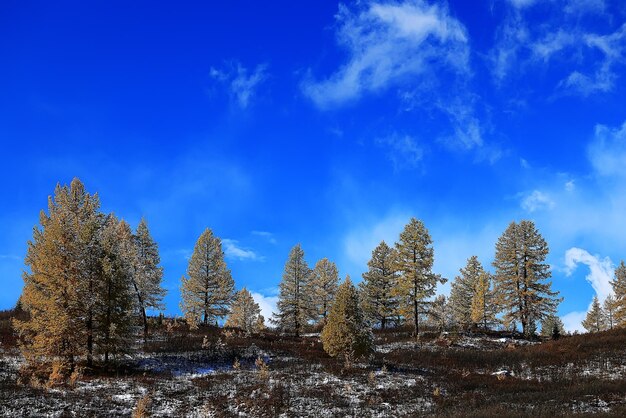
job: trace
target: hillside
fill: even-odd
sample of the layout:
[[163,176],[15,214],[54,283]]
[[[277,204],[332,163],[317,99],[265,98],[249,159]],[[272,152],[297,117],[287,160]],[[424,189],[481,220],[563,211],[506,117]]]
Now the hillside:
[[206,327],[191,332],[184,323],[168,319],[152,335],[145,347],[132,356],[118,359],[114,365],[84,372],[74,383],[54,384],[25,378],[22,359],[16,348],[8,320],[12,313],[4,311],[0,317],[1,342],[0,349],[0,416],[130,416],[142,409],[146,416],[251,416],[381,416],[563,416],[592,414],[596,416],[626,416],[626,330],[622,329],[593,334],[565,337],[557,341],[531,342],[504,333],[476,334],[442,334],[425,331],[417,344],[410,339],[408,330],[392,330],[375,333],[376,349],[370,361],[348,365],[326,355],[316,334],[308,334],[300,338],[282,336],[269,332],[247,337],[235,330]]

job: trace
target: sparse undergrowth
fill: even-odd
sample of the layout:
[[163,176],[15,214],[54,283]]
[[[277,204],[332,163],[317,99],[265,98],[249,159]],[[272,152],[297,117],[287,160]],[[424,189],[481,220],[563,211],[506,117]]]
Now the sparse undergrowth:
[[191,331],[184,323],[167,320],[155,330],[141,351],[132,357],[117,359],[114,366],[100,367],[47,384],[26,378],[13,336],[4,327],[10,315],[2,312],[0,319],[2,338],[0,349],[0,415],[5,416],[249,416],[253,417],[292,416],[477,416],[564,416],[593,414],[597,416],[626,416],[626,330],[615,330],[596,334],[567,337],[557,341],[531,343],[500,333],[468,335],[424,333],[417,344],[404,329],[375,333],[375,352],[369,361],[347,367],[344,362],[326,355],[316,334],[297,338],[277,335],[270,332],[248,336],[238,331],[207,327]]

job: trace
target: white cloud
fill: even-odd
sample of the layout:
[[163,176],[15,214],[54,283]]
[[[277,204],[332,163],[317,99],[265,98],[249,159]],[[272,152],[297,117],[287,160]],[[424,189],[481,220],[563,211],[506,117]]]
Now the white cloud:
[[521,203],[521,207],[525,210],[531,213],[540,210],[547,209],[551,209],[554,207],[555,203],[547,193],[535,190],[523,198]]
[[574,180],[570,180],[566,182],[564,187],[567,192],[572,192],[574,191],[576,187],[575,182]]
[[536,0],[508,0],[514,7],[519,8],[523,8],[528,7],[536,3]]
[[265,296],[259,293],[255,292],[251,292],[251,294],[256,303],[259,304],[260,309],[265,321],[265,325],[269,327],[272,326],[270,320],[273,314],[278,312],[277,308],[278,296]]
[[223,69],[211,68],[209,73],[212,78],[219,82],[228,86],[231,99],[243,109],[247,108],[251,103],[260,84],[267,80],[268,76],[267,71],[267,65],[263,64],[259,65],[252,71],[244,67],[239,62],[229,68]]
[[588,150],[588,154],[592,164],[597,173],[603,176],[613,176],[626,177],[626,121],[618,128],[612,128],[602,125],[596,126],[594,139],[590,144]]
[[238,240],[226,239],[222,239],[222,243],[224,246],[224,251],[227,257],[240,260],[263,261],[264,257],[260,256],[252,250],[240,247]]
[[303,83],[303,92],[321,108],[326,108],[360,98],[365,93],[377,92],[409,80],[414,81],[424,77],[436,76],[435,72],[441,69],[449,69],[455,72],[466,72],[469,54],[468,41],[465,27],[457,20],[449,15],[448,9],[437,4],[431,5],[422,0],[415,0],[402,3],[383,3],[369,2],[365,8],[361,8],[354,13],[342,4],[336,17],[339,28],[337,36],[339,44],[348,51],[348,61],[326,80],[316,81],[309,79]]
[[573,311],[561,317],[564,327],[567,332],[572,332],[577,331],[582,333],[586,332],[585,328],[582,325],[582,321],[586,318],[587,311]]
[[604,13],[606,9],[606,5],[604,0],[569,0],[566,5],[564,9],[566,13],[574,14],[578,14],[580,15],[590,13],[600,14]]
[[254,235],[261,237],[265,239],[270,243],[272,244],[276,244],[278,242],[277,241],[274,236],[271,232],[263,231],[256,231],[256,230],[251,232],[253,236]]
[[12,254],[0,254],[0,260],[6,260],[19,261],[23,261],[23,258],[20,257]]
[[601,303],[612,293],[612,287],[610,283],[613,278],[614,272],[614,266],[610,259],[606,257],[602,259],[597,255],[591,255],[587,250],[574,247],[566,251],[565,258],[566,274],[571,275],[580,263],[589,267],[590,271],[586,279],[593,287]]
[[409,135],[400,135],[395,133],[387,137],[378,139],[376,144],[383,145],[387,150],[387,156],[393,164],[395,170],[398,171],[404,169],[412,169],[417,168],[422,160],[424,153],[423,149],[418,144],[415,138],[414,138]]

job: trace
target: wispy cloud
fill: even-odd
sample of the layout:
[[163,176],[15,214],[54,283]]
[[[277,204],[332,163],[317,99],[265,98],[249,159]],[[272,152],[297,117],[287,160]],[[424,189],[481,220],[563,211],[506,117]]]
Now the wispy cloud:
[[209,74],[213,79],[227,87],[232,101],[242,109],[246,109],[252,102],[260,85],[268,79],[267,66],[266,64],[257,65],[254,70],[250,70],[239,63],[235,63],[220,69],[212,67]]
[[10,254],[0,254],[0,260],[22,261],[24,259],[16,255]]
[[547,193],[537,190],[535,190],[530,193],[522,197],[521,207],[525,210],[531,213],[538,210],[547,209],[551,209],[554,207],[555,203],[550,197]]
[[408,82],[414,82],[420,78],[436,76],[436,71],[444,69],[456,72],[466,72],[469,54],[467,33],[465,27],[457,20],[451,16],[446,8],[437,4],[431,5],[421,0],[415,0],[402,3],[391,2],[387,3],[368,2],[365,6],[353,11],[344,5],[340,6],[336,19],[339,27],[337,37],[338,42],[348,53],[348,61],[327,79],[318,81],[310,77],[301,85],[305,94],[320,108],[327,108],[357,99],[367,93],[374,93]]
[[224,251],[227,257],[234,259],[241,260],[259,261],[263,261],[265,258],[259,255],[251,249],[244,248],[240,246],[238,240],[228,239],[222,239],[222,243],[224,247]]
[[554,87],[555,93],[580,95],[585,97],[597,93],[605,93],[613,91],[626,63],[626,23],[612,32],[599,33],[596,26],[587,26],[580,16],[584,14],[602,14],[605,10],[605,3],[601,0],[561,0],[549,2],[543,2],[543,6],[550,9],[555,13],[546,13],[544,21],[534,21],[531,25],[526,18],[525,8],[535,2],[519,1],[510,1],[513,8],[498,29],[494,46],[489,56],[493,66],[493,74],[498,85],[510,77],[521,77],[524,72],[534,70],[538,66],[547,67],[555,63],[551,68],[563,74]]
[[399,171],[405,169],[412,169],[417,168],[422,160],[425,151],[418,144],[417,140],[409,135],[400,135],[395,133],[391,135],[383,138],[376,139],[376,143],[380,146],[384,147],[387,151],[387,156],[394,166],[394,170]]
[[604,125],[596,125],[594,138],[588,148],[588,154],[592,164],[597,173],[602,176],[617,176],[622,178],[626,178],[626,120],[621,127],[615,128],[608,127]]
[[274,236],[271,232],[255,230],[251,232],[252,234],[253,235],[261,237],[265,239],[270,243],[272,244],[276,244],[277,242],[276,238]]

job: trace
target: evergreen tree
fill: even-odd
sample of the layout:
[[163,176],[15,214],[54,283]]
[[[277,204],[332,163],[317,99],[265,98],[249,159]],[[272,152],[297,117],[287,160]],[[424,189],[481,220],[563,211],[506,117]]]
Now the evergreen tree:
[[187,277],[183,276],[181,280],[181,293],[182,299],[181,308],[189,323],[193,326],[200,322],[206,325],[224,317],[228,314],[234,291],[234,282],[225,262],[220,239],[214,235],[208,227],[201,235],[197,241],[187,269]]
[[322,331],[320,337],[325,351],[332,357],[343,356],[349,359],[365,356],[371,351],[373,338],[360,305],[357,289],[352,284],[348,276],[345,281],[340,285],[330,311],[327,322]]
[[310,298],[311,312],[311,317],[315,323],[321,322],[323,324],[325,323],[331,304],[334,299],[338,286],[339,279],[336,265],[325,257],[317,262],[312,272],[310,281],[308,294]]
[[626,325],[626,265],[622,259],[615,271],[615,278],[611,283],[615,299],[614,306],[614,318],[616,326],[622,327]]
[[541,323],[541,335],[545,337],[549,337],[555,340],[559,338],[566,333],[564,328],[564,324],[558,316],[552,314],[544,317]]
[[473,324],[472,317],[472,304],[480,276],[485,273],[485,271],[477,256],[473,256],[468,258],[466,266],[460,269],[460,275],[455,277],[451,284],[450,303],[455,322],[463,328],[467,328]]
[[278,312],[273,320],[282,331],[293,332],[295,336],[299,336],[308,319],[310,310],[310,303],[308,293],[308,283],[310,279],[311,271],[304,258],[304,252],[299,243],[290,250],[289,257],[285,265],[281,283],[280,284],[279,300],[277,304]]
[[363,308],[367,316],[380,325],[381,329],[385,329],[387,325],[398,313],[398,300],[393,294],[393,289],[396,284],[397,275],[395,269],[395,250],[382,241],[372,252],[372,256],[368,263],[369,270],[363,274],[363,280],[360,284],[362,298]]
[[148,331],[147,309],[163,309],[162,300],[166,292],[161,286],[163,274],[163,269],[159,266],[160,262],[158,247],[150,234],[146,221],[142,218],[137,228],[134,238],[135,249],[134,270],[131,277],[133,289],[142,318],[144,331],[144,341],[146,340]]
[[606,330],[606,323],[605,314],[598,300],[597,296],[594,296],[591,307],[587,314],[585,319],[582,323],[583,327],[589,332],[598,332]]
[[108,362],[110,354],[116,354],[128,351],[135,333],[134,300],[131,286],[135,256],[135,248],[131,229],[125,221],[119,221],[115,216],[109,215],[100,234],[100,241],[102,248],[102,257],[101,261],[102,273],[102,279],[98,284],[98,289],[95,297],[98,301],[96,312],[96,342],[99,352],[103,353],[105,362]]
[[263,319],[259,305],[254,300],[250,292],[245,288],[236,293],[231,308],[230,314],[225,324],[226,326],[239,328],[249,334],[251,333],[260,331],[262,328]]
[[603,306],[604,311],[606,316],[606,324],[608,329],[612,330],[616,324],[615,321],[615,313],[616,301],[613,295],[609,294],[605,300]]
[[490,328],[496,321],[496,307],[495,307],[493,291],[491,288],[491,275],[488,273],[483,271],[478,278],[471,304],[471,319],[472,323],[482,326],[485,330]]
[[421,221],[412,218],[401,233],[396,247],[397,255],[395,262],[395,269],[400,273],[393,294],[398,297],[400,302],[400,312],[407,318],[412,319],[414,327],[414,334],[417,339],[419,331],[419,317],[422,313],[423,307],[427,299],[433,296],[438,282],[446,282],[440,276],[433,274],[432,269],[434,258],[434,254],[432,246],[432,240],[427,229]]
[[93,297],[100,271],[98,231],[102,223],[98,196],[88,194],[80,180],[74,179],[69,187],[57,185],[54,196],[48,198],[48,213],[40,212],[40,227],[33,230],[33,239],[29,241],[25,263],[30,271],[24,272],[24,288],[21,300],[23,307],[31,315],[28,321],[15,320],[14,325],[21,337],[21,349],[24,356],[29,362],[62,358],[72,371],[79,357],[86,356],[90,365],[94,348],[94,316],[97,299]]
[[495,289],[499,306],[504,312],[505,324],[520,323],[524,334],[530,336],[536,325],[535,321],[542,320],[546,316],[554,313],[558,304],[562,299],[557,298],[558,292],[551,291],[551,282],[547,281],[551,275],[549,265],[544,262],[549,250],[546,242],[536,229],[532,221],[523,220],[518,224],[512,222],[498,240],[496,247],[496,253],[493,265],[496,269],[495,280]]

